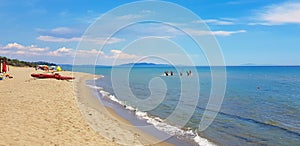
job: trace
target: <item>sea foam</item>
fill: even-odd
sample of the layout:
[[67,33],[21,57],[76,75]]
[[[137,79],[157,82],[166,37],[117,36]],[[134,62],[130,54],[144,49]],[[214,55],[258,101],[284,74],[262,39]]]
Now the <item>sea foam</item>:
[[102,95],[102,97],[110,99],[112,101],[121,105],[126,109],[131,111],[140,119],[146,120],[146,122],[152,125],[157,129],[166,133],[172,136],[183,137],[188,137],[192,140],[199,145],[204,146],[214,146],[215,144],[211,142],[206,139],[199,136],[195,131],[191,130],[184,130],[180,128],[169,124],[159,117],[151,116],[146,112],[140,111],[138,109],[126,104],[127,103],[118,99],[113,95],[106,91],[101,87],[99,87],[95,88],[93,85],[92,87],[101,91],[98,92]]

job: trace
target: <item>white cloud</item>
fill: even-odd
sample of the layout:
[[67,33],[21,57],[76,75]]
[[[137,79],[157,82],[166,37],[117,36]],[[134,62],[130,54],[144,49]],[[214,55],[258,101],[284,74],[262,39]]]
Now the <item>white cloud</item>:
[[45,35],[55,36],[60,35],[60,36],[63,35],[72,35],[79,34],[80,32],[79,30],[67,27],[56,27],[58,28],[54,28],[50,30],[42,29],[37,29],[37,30],[40,34]]
[[[10,43],[4,46],[0,46],[0,55],[8,54],[13,55],[27,55],[46,56],[74,56],[75,54],[75,50],[71,48],[66,47],[62,47],[57,49],[53,51],[50,51],[48,47],[39,47],[35,45],[24,46],[24,45],[14,42],[15,43]],[[77,49],[76,54],[82,57],[88,57],[92,55],[96,56],[97,55],[105,55],[103,51],[99,51],[95,49],[91,49],[89,50],[78,50]],[[121,57],[126,57],[126,54],[121,53]],[[108,58],[114,58],[111,56],[105,56]],[[116,54],[117,52],[113,53]]]
[[[48,55],[51,56],[74,56],[76,52],[77,57],[78,56],[83,57],[87,57],[99,55],[104,55],[104,52],[103,51],[99,51],[95,49],[85,50],[75,50],[71,48],[63,47],[61,47],[54,51],[49,52]],[[108,55],[107,58],[110,58]]]
[[[166,24],[177,27],[179,27],[182,26],[180,27],[187,26],[188,23],[184,23],[170,22],[166,22]],[[192,23],[197,23],[197,21],[192,21]]]
[[38,47],[36,45],[32,45],[28,47],[28,50],[35,52],[41,52],[45,51],[49,49],[48,47],[44,48]]
[[22,55],[27,54],[23,51],[18,51],[16,52],[15,53],[15,54],[20,55]]
[[285,2],[287,3],[283,3],[275,5],[268,6],[261,10],[256,19],[261,22],[255,23],[251,23],[248,25],[258,25],[256,24],[265,25],[274,25],[293,24],[300,24],[300,2]]
[[247,31],[245,30],[229,31],[219,30],[221,31],[208,31],[200,30],[190,29],[191,28],[183,30],[192,35],[202,36],[200,35],[209,35],[224,36],[232,36],[230,35],[240,33],[244,33]]
[[126,40],[123,39],[114,37],[108,39],[106,38],[90,38],[88,37],[82,40],[85,42],[89,42],[100,45],[107,44],[111,44],[118,43]]
[[65,56],[63,55],[73,56],[74,52],[73,49],[64,47],[60,47],[62,48],[58,48],[57,50],[49,52],[48,54],[51,56]]
[[42,55],[40,56],[49,54],[48,53],[49,48],[47,47],[39,47],[35,45],[31,45],[27,46],[14,42],[15,43],[8,43],[7,45],[0,47],[0,54],[4,54],[19,55],[37,55],[35,56]]
[[92,56],[90,55],[94,56],[99,55],[104,55],[104,52],[103,51],[99,51],[95,49],[90,49],[92,50],[77,50],[76,55],[83,56]]
[[129,54],[125,53],[120,50],[112,50],[110,51],[112,54],[112,56],[104,56],[105,58],[116,59],[134,59],[139,58],[137,56],[133,54]]
[[55,28],[51,30],[52,33],[61,34],[70,34],[75,32],[76,30],[66,27],[57,27],[59,28]]
[[95,50],[97,49],[93,49],[91,50],[77,50],[77,53],[88,54],[95,54],[99,52],[100,51]]
[[171,36],[149,36],[145,37],[142,38],[151,38],[164,39],[170,39],[174,37]]
[[[196,36],[203,35],[207,35],[226,36],[230,36],[234,34],[240,33],[244,33],[247,31],[245,30],[235,30],[231,31],[223,30],[214,31],[204,30],[193,28],[191,27],[193,26],[187,27],[185,27],[186,25],[180,28],[174,28],[174,27],[162,24],[140,24],[133,28],[130,28],[130,33],[135,34],[140,38],[152,38],[171,39],[180,36],[186,35],[184,32],[188,33],[192,35],[198,35]],[[199,22],[193,21],[195,22],[193,23],[201,23]],[[225,21],[223,24],[225,25]],[[230,20],[227,21],[230,22]],[[203,21],[200,22],[203,23]]]
[[130,14],[126,15],[125,15],[117,17],[117,19],[124,20],[130,20],[135,19],[142,18],[142,15]]
[[83,31],[80,30],[67,27],[59,27],[49,30],[41,29],[37,29],[40,35],[37,39],[38,40],[49,42],[75,42],[80,41],[81,37],[80,37],[83,32]]
[[1,50],[0,48],[0,54],[3,54],[1,55],[5,54],[9,54],[10,52],[7,50]]
[[212,34],[219,36],[229,36],[233,34],[242,33],[248,32],[245,30],[238,30],[236,31],[212,31]]
[[[99,44],[99,45],[106,44],[110,44],[117,43],[125,40],[123,39],[114,37],[107,39],[106,37],[102,37],[102,38],[98,36],[96,37],[89,36],[87,35],[82,37],[79,34],[80,31],[66,27],[59,27],[51,30],[42,30],[44,29],[37,30],[43,35],[38,36],[36,39],[41,41],[50,42],[62,43],[71,42],[78,42],[82,41],[90,43]],[[137,16],[129,15],[125,15],[119,18],[124,18],[135,17]]]
[[235,24],[231,21],[225,20],[211,19],[207,19],[205,20],[201,20],[193,21],[193,23],[205,23],[215,25],[231,25]]
[[114,54],[119,54],[123,52],[120,50],[111,50],[110,52]]
[[97,49],[92,49],[90,50],[77,50],[76,55],[79,55],[81,57],[88,57],[92,55],[93,56],[94,56],[98,55],[103,57],[107,59],[136,59],[137,57],[136,55],[125,53],[120,50],[110,50],[110,55],[106,54],[102,51],[96,50]]
[[76,42],[81,40],[81,39],[80,37],[66,38],[57,37],[49,36],[40,36],[36,39],[43,41],[50,42]]
[[5,46],[4,49],[25,49],[25,46],[19,44],[15,42],[14,43],[10,43]]
[[182,32],[178,29],[174,27],[173,28],[174,23],[165,23],[167,24],[159,23],[141,23],[134,26],[135,27],[131,27],[126,31],[129,31],[128,34],[134,35],[138,37],[139,38],[147,38],[145,37],[160,38],[169,39],[175,37],[179,35],[182,35]]
[[270,23],[264,22],[251,22],[247,24],[251,26],[258,25],[264,25],[268,26],[275,25]]
[[25,46],[15,42],[14,43],[10,43],[3,47],[1,47],[0,46],[1,50],[5,50],[1,52],[5,54],[19,54],[19,55],[21,54],[36,55],[41,52],[44,52],[48,50],[50,48],[46,47],[43,48],[39,47],[38,47],[35,45]]
[[111,59],[134,59],[138,57],[135,55],[125,53],[119,50],[112,50],[110,51],[111,55],[106,55],[103,51],[95,50],[97,49],[83,50],[77,50],[77,51],[71,48],[66,47],[62,47],[52,51],[48,51],[49,49],[48,47],[42,48],[43,47],[38,47],[35,45],[25,46],[21,44],[14,42],[16,43],[10,43],[4,46],[0,46],[0,54],[22,55],[50,56],[59,57],[66,56],[73,57],[75,54],[81,57],[87,57],[99,55],[103,56],[104,58]]
[[43,41],[50,42],[78,42],[82,40],[85,42],[90,42],[96,44],[102,45],[103,44],[112,44],[124,41],[124,39],[118,38],[113,37],[108,39],[104,38],[85,38],[83,39],[79,37],[67,38],[56,37],[50,36],[40,36],[36,39]]

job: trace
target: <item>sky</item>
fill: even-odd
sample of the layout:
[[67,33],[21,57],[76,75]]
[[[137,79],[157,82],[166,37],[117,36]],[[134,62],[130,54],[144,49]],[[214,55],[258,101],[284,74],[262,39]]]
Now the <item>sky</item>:
[[222,0],[217,1],[205,0],[167,1],[155,4],[148,4],[152,1],[137,1],[115,1],[93,0],[86,1],[56,0],[47,1],[41,0],[26,0],[22,1],[10,0],[0,0],[0,55],[27,61],[45,61],[63,64],[95,64],[103,65],[120,64],[132,62],[142,62],[169,63],[181,65],[209,65],[213,64],[238,65],[246,64],[267,65],[300,65],[300,0]]

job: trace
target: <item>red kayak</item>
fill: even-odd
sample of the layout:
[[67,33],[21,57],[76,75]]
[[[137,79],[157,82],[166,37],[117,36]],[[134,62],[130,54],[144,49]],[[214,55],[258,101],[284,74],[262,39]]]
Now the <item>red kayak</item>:
[[31,74],[32,77],[39,78],[54,78],[58,80],[69,80],[76,79],[74,77],[62,76],[56,73],[57,74]]

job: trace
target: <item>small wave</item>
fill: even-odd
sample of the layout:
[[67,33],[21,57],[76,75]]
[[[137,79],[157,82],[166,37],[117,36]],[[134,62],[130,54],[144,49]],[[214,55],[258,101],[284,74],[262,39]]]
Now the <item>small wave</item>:
[[87,84],[86,86],[93,89],[100,90],[104,88],[93,85],[89,85]]
[[210,142],[206,139],[201,137],[196,133],[196,135],[193,139],[194,141],[200,145],[207,146],[214,146],[216,145]]
[[103,95],[101,96],[109,96],[110,93],[103,90],[98,91]]
[[132,111],[136,111],[136,109],[134,107],[127,105],[126,106],[125,108],[128,110]]
[[114,95],[112,95],[108,92],[107,92],[102,89],[99,92],[101,93],[102,97],[108,98],[113,101],[121,105],[126,109],[131,111],[134,112],[137,117],[137,118],[141,119],[146,120],[146,122],[152,125],[157,129],[166,133],[172,136],[176,136],[189,138],[199,145],[204,146],[212,146],[216,145],[206,139],[199,136],[198,135],[197,133],[190,129],[186,130],[184,130],[175,126],[173,126],[167,123],[162,119],[158,117],[148,115],[148,113],[146,112],[139,111],[138,109],[126,104],[126,102],[121,101],[117,99]]
[[165,122],[161,118],[157,117],[153,117],[149,116],[148,115],[146,112],[136,111],[136,115],[140,118],[144,119],[148,122],[147,123],[154,125],[155,128],[161,131],[163,131],[172,136],[188,137],[193,139],[198,145],[208,146],[212,146],[216,145],[210,142],[206,139],[199,136],[198,135],[197,133],[190,129],[191,130],[184,130],[175,126],[173,126]]
[[98,77],[95,77],[91,80],[97,80],[104,77],[103,75],[98,75]]

